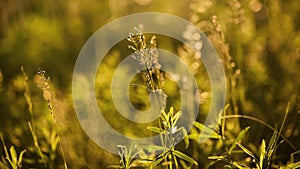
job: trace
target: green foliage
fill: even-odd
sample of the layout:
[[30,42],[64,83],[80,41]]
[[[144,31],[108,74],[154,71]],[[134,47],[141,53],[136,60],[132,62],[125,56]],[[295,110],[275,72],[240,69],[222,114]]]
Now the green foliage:
[[[3,169],[9,169],[11,167],[13,169],[20,169],[22,166],[23,156],[26,151],[26,149],[22,151],[21,151],[19,155],[17,155],[17,153],[14,147],[15,146],[11,146],[9,150],[9,153],[8,151],[2,135],[2,133],[0,133],[0,135],[1,139],[5,154],[6,155],[5,158],[7,160],[6,162],[2,157],[2,161],[0,161],[0,168]],[[7,164],[7,161],[10,163]]]
[[234,149],[239,142],[243,139],[245,135],[248,131],[250,128],[251,127],[247,127],[241,131],[233,143],[228,152],[228,154],[231,154],[233,149]]
[[[181,112],[174,113],[174,109],[172,106],[167,114],[165,111],[162,111],[160,118],[162,119],[162,124],[164,125],[160,128],[154,127],[148,127],[149,130],[157,132],[162,135],[161,139],[163,147],[162,147],[164,151],[155,159],[152,165],[152,167],[159,165],[164,159],[164,163],[170,164],[171,169],[174,162],[176,168],[178,168],[178,162],[177,158],[184,160],[193,164],[198,165],[198,164],[195,160],[181,152],[177,150],[175,150],[175,140],[177,136],[178,137],[176,133],[182,133],[186,146],[187,149],[189,145],[189,142],[186,130],[183,127],[177,128],[177,124],[176,124],[182,114]],[[166,146],[169,144],[171,146]],[[173,160],[168,160],[171,159]]]
[[[299,139],[300,81],[299,77],[300,67],[299,63],[300,29],[300,8],[297,1],[231,0],[222,1],[214,0],[173,1],[137,0],[80,1],[76,0],[56,1],[32,1],[0,1],[0,120],[1,132],[9,149],[4,145],[0,152],[1,159],[0,168],[27,168],[67,168],[66,160],[69,168],[104,168],[111,164],[117,164],[120,159],[98,147],[86,136],[82,130],[72,107],[71,84],[72,72],[75,60],[85,41],[99,28],[115,18],[138,12],[151,11],[166,12],[188,19],[206,34],[216,49],[224,66],[227,79],[227,103],[218,128],[211,128],[202,124],[209,111],[211,96],[210,80],[201,59],[190,49],[174,39],[158,35],[148,38],[147,34],[141,36],[141,29],[136,29],[131,43],[133,52],[144,50],[139,55],[154,59],[158,57],[158,52],[151,56],[149,51],[155,51],[157,46],[177,54],[191,69],[197,81],[200,91],[196,93],[200,107],[199,114],[189,134],[178,125],[176,119],[185,119],[184,115],[177,113],[180,106],[180,94],[177,86],[172,77],[156,68],[151,68],[151,62],[136,57],[137,61],[144,63],[146,70],[134,79],[130,90],[133,94],[130,99],[135,106],[142,110],[149,108],[149,91],[169,95],[160,98],[162,106],[155,113],[164,115],[159,120],[148,124],[133,124],[119,117],[110,98],[110,80],[115,68],[122,59],[130,54],[126,40],[119,43],[112,50],[108,52],[99,68],[96,80],[96,94],[100,108],[104,110],[104,116],[111,125],[122,134],[146,137],[158,134],[162,136],[162,142],[172,142],[173,137],[166,137],[173,131],[177,131],[184,140],[173,149],[167,146],[133,146],[132,152],[138,152],[138,158],[130,158],[130,148],[119,146],[123,162],[114,167],[146,168],[150,166],[157,168],[258,168],[299,168]],[[39,66],[44,67],[51,76],[51,83],[41,70],[39,75],[35,73]],[[283,117],[285,106],[289,102],[289,116]],[[19,70],[22,65],[27,69],[28,77],[23,69]],[[163,152],[155,157],[152,152]],[[203,144],[199,141],[204,139],[208,139]],[[40,89],[33,82],[39,82]],[[174,109],[172,113],[168,111],[170,107]],[[124,128],[124,123],[129,125]]]
[[120,165],[111,165],[107,168],[113,168],[128,169],[133,168],[131,167],[135,166],[135,162],[137,161],[136,156],[138,155],[139,151],[138,149],[136,152],[134,152],[136,148],[135,149],[135,145],[131,145],[130,149],[128,151],[127,148],[125,146],[119,145],[118,146],[119,150],[120,149],[118,153],[119,153],[120,159]]
[[200,123],[196,121],[195,123],[194,121],[194,125],[199,131],[200,129],[201,133],[197,133],[189,134],[189,138],[195,140],[195,141],[199,141],[202,137],[203,140],[203,138],[205,139],[209,138],[214,139],[219,139],[221,138],[220,134],[219,134],[215,131],[211,129],[203,124]]
[[[175,149],[174,144],[175,138],[173,134],[181,131],[184,136],[184,140],[188,148],[189,142],[188,137],[186,131],[183,127],[177,129],[176,123],[180,117],[181,113],[180,112],[174,113],[174,109],[175,108],[171,107],[168,113],[162,110],[161,117],[163,126],[161,128],[157,127],[153,127],[149,126],[148,129],[161,135],[161,139],[163,147],[157,146],[137,147],[138,151],[132,155],[134,145],[132,145],[128,152],[126,147],[119,145],[121,149],[119,153],[120,157],[120,165],[112,165],[108,168],[130,168],[135,165],[147,167],[154,168],[160,165],[165,166],[168,168],[172,168],[173,165],[178,169],[179,166],[178,161],[179,159],[184,160],[192,164],[198,165],[197,161],[183,153]],[[153,159],[151,156],[141,155],[144,158],[134,159],[138,154],[141,154],[142,149],[146,149],[149,153],[153,150],[159,150],[163,152]],[[166,144],[169,143],[169,146]]]

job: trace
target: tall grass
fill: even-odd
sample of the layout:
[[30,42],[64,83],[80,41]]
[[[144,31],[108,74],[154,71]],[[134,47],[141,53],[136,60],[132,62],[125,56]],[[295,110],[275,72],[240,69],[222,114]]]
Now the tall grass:
[[[125,0],[119,4],[113,0],[108,1],[100,5],[94,0],[83,2],[69,0],[53,3],[33,1],[29,2],[0,1],[1,24],[0,33],[0,128],[2,144],[0,150],[0,168],[105,168],[112,164],[116,167],[147,168],[219,168],[299,168],[300,153],[299,148],[299,112],[300,108],[299,53],[300,40],[299,27],[299,6],[297,1],[263,0],[228,0],[224,1],[210,0],[181,1],[175,3],[171,1],[151,1],[143,7],[138,0],[132,1]],[[156,34],[157,45],[178,54],[182,60],[191,67],[200,87],[199,98],[200,110],[199,115],[190,133],[179,132],[184,141],[173,147],[149,147],[154,151],[165,152],[155,156],[142,151],[137,144],[130,147],[119,146],[121,159],[103,150],[90,140],[81,127],[72,108],[72,99],[70,85],[73,64],[85,40],[100,27],[115,17],[145,10],[170,12],[187,18],[206,34],[216,49],[224,65],[227,79],[227,102],[218,129],[206,128],[202,123],[209,109],[211,96],[209,79],[202,63],[189,48],[171,39]],[[105,73],[95,81],[104,85],[98,85],[96,91],[99,103],[106,103],[98,106],[107,112],[105,116],[115,129],[131,136],[161,134],[163,144],[169,139],[166,133],[175,128],[162,124],[170,122],[164,117],[148,125],[132,124],[115,116],[116,112],[110,101],[110,94],[107,87],[110,83],[110,75],[121,59],[133,50],[127,50],[128,44],[125,39],[109,52],[102,67]],[[172,79],[158,68],[144,73],[141,84],[132,91],[142,95],[130,98],[140,108],[147,108],[149,92],[162,90],[168,95],[167,104],[164,110],[164,116],[183,118],[178,109],[178,88]],[[52,78],[50,84],[46,77],[42,78],[43,71],[36,75],[36,65],[43,65]],[[205,143],[198,143],[201,132],[213,133]],[[27,75],[23,69],[19,71],[20,65],[24,65]],[[145,40],[147,50],[152,47]],[[129,158],[134,156],[137,152],[140,158]],[[42,88],[35,86],[36,79]],[[126,129],[123,125],[124,121],[128,124]],[[173,114],[170,107],[174,108]],[[184,9],[180,8],[184,4]],[[164,85],[160,84],[164,80]]]

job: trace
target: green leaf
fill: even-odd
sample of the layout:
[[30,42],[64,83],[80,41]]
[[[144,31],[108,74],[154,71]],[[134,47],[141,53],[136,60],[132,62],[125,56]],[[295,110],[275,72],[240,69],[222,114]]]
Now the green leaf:
[[26,149],[24,150],[19,154],[18,163],[17,165],[20,167],[21,167],[24,153],[26,152]]
[[296,154],[300,154],[300,150],[299,150],[295,152],[290,155],[290,162],[293,163],[295,162],[295,156]]
[[170,127],[174,127],[182,114],[181,112],[177,112],[174,116],[171,116],[172,125],[174,125]]
[[168,122],[169,120],[169,114],[168,114],[164,111],[163,110],[161,115],[162,121]]
[[129,167],[136,168],[137,166],[140,167],[149,167],[153,161],[149,159],[145,159],[135,158]]
[[174,113],[174,109],[175,108],[171,107],[170,108],[168,115],[172,117]]
[[110,168],[118,168],[119,169],[121,167],[118,165],[111,165],[107,167]]
[[189,139],[188,134],[185,128],[182,127],[180,128],[183,133],[184,137],[184,141],[186,146],[185,145],[186,150],[189,146]]
[[237,167],[239,169],[249,169],[249,167],[246,167],[238,163],[238,162],[227,159],[225,156],[212,156],[208,157],[208,159],[213,160],[219,160],[229,163],[227,164],[231,164],[233,166]]
[[218,156],[209,156],[208,159],[211,160],[226,160],[225,156],[220,156],[222,155]]
[[228,165],[225,165],[224,168],[228,169],[226,168],[231,169],[232,169],[232,166]]
[[5,164],[0,161],[0,168],[3,169],[11,169],[5,165]]
[[198,141],[196,142],[200,143],[200,140],[207,139],[220,139],[220,138],[219,134],[218,136],[212,135],[204,134],[200,133],[202,134],[189,134],[189,136],[188,137],[193,140]]
[[149,126],[148,128],[147,126],[147,129],[157,133],[162,133],[165,131],[162,129],[157,127],[153,127]]
[[131,157],[134,149],[135,143],[131,144],[129,149],[128,154],[127,156]]
[[193,166],[188,166],[185,162],[184,160],[180,160],[179,163],[181,164],[182,168],[187,169],[191,169],[192,167]]
[[300,168],[300,161],[296,163],[291,163],[285,166],[279,168],[282,169],[293,169]]
[[231,164],[236,167],[240,169],[250,169],[250,167],[247,167],[240,164],[235,161],[231,161],[233,162]]
[[263,138],[262,143],[260,149],[260,168],[263,168],[263,164],[266,152],[266,145],[264,140]]
[[30,121],[28,121],[28,126],[32,135],[34,143],[34,145],[36,148],[40,157],[41,157],[43,163],[45,167],[47,166],[46,163],[46,161],[43,153],[42,152],[38,142],[38,139],[35,133]]
[[243,144],[237,143],[238,146],[247,154],[255,160],[256,163],[258,161],[253,152],[252,152],[242,145]]
[[190,157],[179,151],[175,150],[173,152],[175,156],[176,156],[182,159],[187,161],[196,165],[198,165],[197,161],[196,161]]
[[15,149],[14,146],[11,146],[10,151],[11,157],[13,164],[17,165],[17,161],[18,163],[17,158],[17,154]]
[[268,168],[270,164],[272,156],[276,149],[277,142],[279,137],[279,135],[277,131],[274,131],[272,136],[270,140],[266,149],[265,155],[263,160],[263,164],[262,168]]
[[[208,138],[214,138],[218,139],[222,137],[217,133],[217,132],[206,126],[205,125],[198,122],[194,122],[194,126],[200,130],[201,130],[200,136],[199,139],[202,138],[206,138],[209,134],[210,137]],[[203,137],[202,136],[203,134]]]
[[167,154],[162,154],[158,156],[152,164],[150,168],[154,168],[155,167],[162,162],[163,159],[169,155],[169,152],[165,153]]
[[269,143],[268,142],[267,153],[275,148],[278,137],[278,132],[276,131],[274,131]]
[[173,152],[172,157],[174,160],[175,168],[178,169],[178,162],[176,157]]
[[232,150],[236,147],[237,143],[241,141],[244,137],[246,133],[247,133],[250,128],[250,126],[247,127],[241,131],[230,148],[228,152],[228,154],[231,154]]

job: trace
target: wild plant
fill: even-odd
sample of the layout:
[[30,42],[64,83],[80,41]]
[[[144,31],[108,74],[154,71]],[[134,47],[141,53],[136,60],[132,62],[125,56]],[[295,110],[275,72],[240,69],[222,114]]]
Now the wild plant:
[[26,149],[21,151],[18,156],[14,146],[11,146],[9,150],[8,152],[8,150],[5,143],[4,139],[2,135],[2,133],[0,133],[0,136],[1,140],[4,150],[5,154],[5,158],[3,157],[1,157],[0,166],[1,169],[11,169],[9,168],[16,169],[20,169],[22,167],[23,157],[27,150]]
[[[294,145],[282,134],[283,130],[289,110],[290,104],[288,104],[280,129],[278,130],[274,128],[262,121],[254,117],[249,116],[237,115],[223,115],[221,123],[225,123],[225,118],[243,118],[255,121],[255,122],[260,123],[269,129],[273,130],[273,134],[268,143],[263,139],[259,149],[259,154],[257,154],[248,149],[242,142],[248,132],[252,128],[249,126],[242,130],[235,139],[228,138],[225,133],[225,125],[220,123],[218,130],[214,130],[212,131],[213,135],[207,136],[211,139],[220,141],[224,147],[225,152],[218,155],[210,156],[209,155],[208,159],[213,161],[205,168],[209,168],[216,165],[221,162],[225,162],[224,166],[228,168],[237,168],[242,169],[246,168],[267,169],[271,167],[272,162],[272,158],[275,156],[277,148],[284,142],[286,142],[294,149],[296,149]],[[283,165],[277,167],[284,168],[296,168],[300,167],[300,162],[295,162],[293,158],[290,163],[285,166]],[[202,131],[212,130],[213,129],[208,128],[199,122],[195,122],[195,127]],[[195,141],[199,140],[200,135],[194,134],[190,134],[189,137]],[[235,155],[241,156],[243,152],[247,157],[243,160],[236,160]],[[300,151],[296,151],[291,158]],[[228,108],[228,104],[226,107]]]
[[[160,135],[161,146],[145,146],[147,147],[138,146],[135,148],[139,151],[131,158],[126,158],[126,154],[131,154],[132,148],[127,153],[127,148],[121,145],[118,146],[121,147],[121,152],[119,153],[121,158],[120,165],[110,166],[116,168],[129,168],[133,166],[130,162],[135,161],[141,165],[139,166],[147,166],[151,168],[159,166],[163,166],[166,168],[171,169],[175,167],[176,169],[180,168],[178,160],[184,160],[194,165],[198,165],[197,162],[187,155],[175,149],[175,143],[179,140],[184,139],[187,148],[188,147],[189,141],[187,136],[187,132],[184,127],[177,126],[177,122],[182,114],[179,110],[176,114],[173,107],[170,108],[169,112],[165,112],[167,95],[163,91],[165,78],[164,73],[160,71],[161,66],[159,62],[158,52],[156,48],[156,37],[153,35],[147,46],[146,41],[144,34],[136,26],[134,29],[135,33],[130,33],[127,40],[134,45],[129,45],[129,48],[134,50],[132,57],[140,63],[144,68],[143,74],[145,75],[148,92],[153,92],[154,94],[155,104],[158,105],[154,113],[161,114],[157,120],[158,122],[158,126],[148,126],[147,129],[155,133]],[[149,149],[158,151],[162,152],[156,156],[151,155],[147,155],[144,152],[145,149],[149,150]],[[142,158],[137,160],[133,159],[138,153]]]
[[[184,129],[176,126],[176,122],[180,118],[181,112],[174,113],[173,107],[167,114],[164,110],[156,110],[162,112],[160,117],[158,126],[152,126],[146,127],[151,131],[159,134],[162,142],[162,147],[152,147],[153,149],[162,150],[162,153],[155,157],[145,155],[143,147],[135,146],[136,153],[132,159],[128,155],[132,150],[128,152],[126,147],[118,146],[123,148],[120,154],[122,165],[116,165],[114,168],[148,167],[152,168],[157,167],[174,168],[180,168],[179,164],[185,168],[190,168],[183,162],[178,163],[178,159],[182,159],[192,164],[198,165],[197,161],[183,153],[176,150],[173,144],[175,138],[172,134],[179,132],[181,135],[177,137],[185,139],[186,147],[189,147],[189,139],[196,143],[203,137],[208,139],[205,145],[209,143],[211,147],[209,152],[214,155],[209,155],[208,160],[211,162],[207,165],[204,165],[205,168],[219,167],[234,168],[248,168],[267,169],[276,166],[273,161],[279,146],[285,142],[295,151],[291,155],[289,164],[277,166],[281,168],[296,168],[300,167],[300,162],[295,162],[295,156],[299,154],[299,150],[283,135],[283,130],[289,110],[290,104],[287,106],[281,126],[279,130],[265,122],[255,117],[240,114],[239,106],[239,102],[243,101],[243,95],[239,96],[236,93],[244,90],[242,80],[240,80],[241,72],[233,58],[229,52],[229,47],[225,40],[225,36],[221,30],[221,26],[218,22],[216,16],[212,16],[210,21],[206,21],[204,25],[211,25],[206,28],[213,43],[222,55],[223,62],[228,76],[229,93],[232,93],[229,98],[229,103],[224,108],[222,116],[217,129],[210,128],[199,122],[194,122],[194,127],[188,135]],[[157,57],[157,53],[153,52],[153,38],[150,42],[150,48],[146,45],[144,36],[139,29],[135,28],[136,34],[129,34],[128,40],[135,45],[128,47],[135,51],[133,57],[141,63],[145,68],[145,74],[147,81],[147,87],[152,89],[148,91],[162,90],[154,84],[153,77],[161,77],[159,70],[160,64],[152,64],[153,60],[158,61]],[[246,119],[260,124],[274,132],[269,141],[261,140],[258,152],[251,150],[245,143],[252,126],[248,126],[242,129],[240,127],[240,119]],[[192,53],[189,48],[183,47],[180,52],[186,56]],[[192,157],[198,157],[199,152],[195,152]],[[227,127],[235,123],[234,129]],[[138,154],[144,154],[135,160]],[[193,144],[193,150],[198,145]],[[200,144],[199,147],[208,147]],[[158,65],[158,67],[152,66]]]
[[[299,167],[299,162],[295,162],[294,154],[298,154],[297,147],[292,144],[283,134],[283,129],[290,106],[290,104],[288,104],[281,126],[279,130],[262,120],[252,116],[242,114],[242,110],[247,108],[248,106],[245,99],[245,91],[246,89],[243,74],[246,71],[244,65],[245,56],[242,38],[239,36],[241,32],[241,27],[245,28],[245,10],[242,2],[237,0],[229,1],[231,9],[232,15],[230,27],[231,34],[229,33],[230,37],[226,36],[222,30],[222,27],[218,20],[218,18],[215,14],[211,14],[210,19],[203,13],[210,14],[209,7],[197,7],[204,1],[198,1],[191,5],[193,11],[193,15],[190,20],[199,26],[198,27],[206,33],[218,52],[223,62],[226,71],[228,91],[228,105],[226,105],[218,128],[213,130],[198,122],[194,122],[195,129],[189,134],[189,138],[197,142],[200,137],[204,137],[211,138],[203,145],[199,145],[203,151],[215,155],[210,155],[209,160],[213,160],[206,168],[214,167],[241,168],[259,168],[263,169],[268,168],[288,168],[287,166],[294,168]],[[239,121],[243,119],[251,120],[253,124],[258,123],[274,132],[267,145],[265,139],[262,139],[260,147],[258,151],[252,149],[250,150],[242,142],[246,142],[248,133],[251,129],[251,125],[243,129],[238,126],[243,126]],[[277,148],[284,142],[288,144],[290,148],[294,151],[290,161],[287,165],[275,165],[273,160],[276,155]],[[188,48],[181,48],[181,52],[186,56],[190,52]],[[200,136],[199,131],[210,133],[214,133],[211,135],[202,135]],[[230,39],[233,44],[229,45],[230,42],[226,41],[226,38]],[[207,145],[214,145],[214,148],[207,148]],[[248,157],[241,159],[245,155]]]
[[[64,162],[64,167],[67,168],[63,152],[59,134],[57,128],[49,129],[45,127],[39,129],[36,125],[36,118],[34,114],[34,105],[32,101],[29,84],[28,83],[29,79],[22,65],[21,70],[23,75],[24,93],[25,102],[27,105],[27,110],[29,113],[29,118],[27,122],[28,128],[32,137],[33,141],[33,147],[29,146],[28,148],[24,150],[18,156],[14,147],[15,146],[11,146],[9,153],[8,151],[1,133],[1,138],[7,162],[3,158],[0,164],[0,169],[13,168],[22,168],[22,162],[24,162],[28,165],[33,165],[37,166],[42,164],[43,168],[56,168],[55,163],[57,156],[57,146],[60,145]],[[49,110],[53,116],[53,110],[51,104],[51,99],[53,98],[52,91],[50,87],[50,78],[45,78],[45,70],[39,69],[37,74],[34,79],[39,88],[43,89],[43,98],[47,101]],[[37,155],[39,159],[36,161],[30,158],[31,156],[35,156]],[[28,156],[24,156],[25,151]]]
[[[53,145],[54,151],[59,143],[61,154],[62,152],[62,156],[64,164],[64,168],[67,169],[67,164],[64,153],[62,144],[61,139],[58,128],[56,124],[55,113],[53,107],[52,108],[53,100],[57,98],[55,98],[55,94],[51,88],[50,85],[50,77],[46,77],[45,74],[46,73],[42,68],[38,68],[37,74],[36,74],[35,78],[35,82],[40,89],[42,90],[43,94],[43,98],[47,101],[48,107],[49,110],[53,119],[55,126],[54,124],[55,130],[55,136],[56,134],[54,145],[54,147]],[[37,139],[32,129],[30,127],[34,139],[37,146],[38,147]]]

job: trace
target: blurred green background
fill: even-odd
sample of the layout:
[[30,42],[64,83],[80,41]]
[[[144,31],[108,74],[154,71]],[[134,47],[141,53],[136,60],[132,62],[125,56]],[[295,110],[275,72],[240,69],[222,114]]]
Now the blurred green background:
[[[27,1],[7,0],[0,0],[0,126],[0,130],[8,147],[14,145],[18,153],[23,149],[27,149],[23,163],[24,168],[44,168],[43,163],[34,145],[33,138],[28,126],[28,121],[32,122],[47,164],[48,168],[63,168],[62,155],[57,142],[57,127],[59,130],[65,157],[69,168],[104,168],[111,164],[118,163],[118,157],[103,150],[91,141],[86,135],[79,124],[73,108],[71,93],[72,72],[78,55],[83,45],[92,34],[104,25],[119,17],[134,13],[148,11],[170,13],[186,19],[198,26],[210,39],[224,64],[228,84],[227,101],[230,105],[228,114],[243,114],[252,116],[262,120],[278,129],[280,127],[288,101],[291,106],[283,134],[299,149],[300,145],[300,112],[300,8],[298,1],[268,0],[227,0],[223,1],[213,0],[108,0],[67,0],[63,1],[55,0],[31,0]],[[98,87],[97,91],[99,100],[106,101],[103,109],[115,112],[109,101],[109,93],[105,93],[106,85],[110,84],[110,80],[113,70],[124,56],[132,51],[128,48],[129,42],[123,41],[108,54],[103,67],[105,74],[97,78]],[[241,119],[229,122],[227,128],[234,134],[237,129],[252,125],[247,140],[248,146],[255,152],[262,139],[269,139],[273,131],[255,122]],[[42,67],[51,78],[51,89],[55,92],[56,98],[53,102],[54,113],[56,122],[52,118],[47,103],[43,98],[43,92],[38,88],[33,79],[36,74],[38,67]],[[198,120],[203,122],[210,104],[210,83],[204,67],[200,62],[200,67],[194,72],[201,90],[200,98],[202,98],[200,112]],[[176,41],[159,35],[157,39],[158,46],[176,53],[191,65],[196,62],[189,50]],[[217,154],[219,150],[213,150],[201,145],[194,144],[186,151],[183,147],[180,143],[178,148],[197,159],[200,169],[208,164],[207,156]],[[178,90],[171,80],[166,82],[166,92],[170,94],[169,106],[178,106],[178,95],[170,95]],[[289,158],[289,154],[294,151],[288,144],[282,144],[278,151],[278,160],[285,164]],[[129,135],[139,135],[143,125],[130,125],[122,131]],[[118,125],[123,125],[110,114],[105,117]],[[24,76],[20,69],[22,65],[28,77],[27,85]],[[28,94],[27,86],[30,93],[30,101],[24,97],[24,92]],[[33,110],[31,114],[28,102],[33,104]],[[0,155],[4,157],[4,152],[1,147]],[[141,108],[149,103],[140,103]],[[146,91],[140,90],[142,96]],[[147,35],[148,41],[151,35]]]

